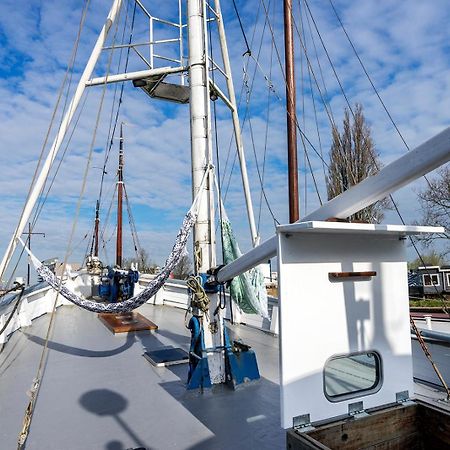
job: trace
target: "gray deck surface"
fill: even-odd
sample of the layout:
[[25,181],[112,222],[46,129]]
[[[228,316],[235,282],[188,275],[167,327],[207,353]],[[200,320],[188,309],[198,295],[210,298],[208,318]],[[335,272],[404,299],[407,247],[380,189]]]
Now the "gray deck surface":
[[[113,335],[98,319],[96,315],[72,306],[58,308],[55,328],[49,342],[50,349],[46,369],[27,444],[26,450],[122,450],[140,447],[151,449],[285,449],[285,433],[280,426],[278,370],[278,337],[244,326],[231,326],[230,334],[240,337],[256,351],[262,380],[233,391],[223,386],[202,393],[186,391],[187,364],[162,368],[153,367],[141,354],[146,350],[154,350],[172,346],[189,350],[190,333],[184,326],[184,311],[173,307],[144,305],[138,310],[161,327],[158,331]],[[28,399],[26,392],[30,388],[37,369],[50,316],[48,314],[35,320],[32,326],[15,332],[0,354],[0,450],[15,449]],[[450,410],[450,406],[437,401],[444,396],[441,390],[416,384],[418,398]],[[413,343],[415,376],[420,371],[430,371],[429,363],[421,356],[417,344]],[[437,349],[432,346],[431,350],[438,359],[450,360],[447,346]],[[441,369],[448,378],[450,369],[445,362]]]
[[[117,450],[139,447],[150,449],[277,449],[285,447],[285,433],[280,426],[278,371],[278,339],[268,334],[245,327],[232,326],[232,330],[256,350],[262,379],[235,391],[221,387],[203,394],[186,391],[187,364],[166,368],[154,368],[142,355],[144,349],[156,349],[168,346],[180,347],[188,351],[190,339],[188,330],[184,328],[184,311],[169,307],[145,305],[138,310],[161,327],[157,332],[149,332],[114,335],[93,314],[74,307],[66,306],[58,309],[54,332],[50,339],[48,361],[27,444],[27,450],[92,450],[96,449]],[[50,315],[35,319],[32,326],[14,334],[0,355],[0,450],[15,449],[28,399],[26,395],[35,376]]]

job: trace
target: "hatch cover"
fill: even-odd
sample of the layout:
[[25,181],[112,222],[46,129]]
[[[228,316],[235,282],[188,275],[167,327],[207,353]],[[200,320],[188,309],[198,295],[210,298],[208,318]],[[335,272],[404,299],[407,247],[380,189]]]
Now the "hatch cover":
[[187,352],[180,348],[175,348],[167,348],[156,350],[146,351],[143,355],[151,364],[157,367],[161,367],[178,364],[187,363],[189,360],[189,356]]

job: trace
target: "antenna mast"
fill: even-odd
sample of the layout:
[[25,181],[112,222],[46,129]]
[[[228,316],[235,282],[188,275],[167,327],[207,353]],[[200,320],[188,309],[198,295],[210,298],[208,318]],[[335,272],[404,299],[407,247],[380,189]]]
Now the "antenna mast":
[[122,264],[122,222],[123,214],[122,210],[123,198],[123,143],[124,139],[123,134],[123,123],[121,123],[120,134],[119,158],[118,171],[118,175],[117,190],[118,194],[117,211],[117,226],[116,249],[116,265],[121,268]]

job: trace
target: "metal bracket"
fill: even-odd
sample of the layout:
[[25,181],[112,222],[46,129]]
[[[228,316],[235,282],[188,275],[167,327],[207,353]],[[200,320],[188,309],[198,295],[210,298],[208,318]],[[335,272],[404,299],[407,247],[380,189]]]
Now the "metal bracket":
[[305,415],[301,415],[293,417],[293,427],[295,431],[300,432],[306,432],[316,429],[311,424],[310,418],[310,414],[303,414]]
[[411,405],[415,403],[410,399],[408,390],[404,390],[406,391],[397,392],[396,395],[396,403],[402,404],[405,405]]
[[348,404],[348,414],[349,416],[355,418],[353,419],[358,419],[369,416],[369,414],[364,411],[363,401],[359,401],[361,402],[357,402]]

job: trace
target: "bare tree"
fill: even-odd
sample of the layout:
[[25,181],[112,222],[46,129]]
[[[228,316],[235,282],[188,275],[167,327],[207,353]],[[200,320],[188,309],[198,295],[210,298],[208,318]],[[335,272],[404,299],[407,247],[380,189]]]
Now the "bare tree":
[[[335,125],[332,129],[332,145],[330,151],[330,161],[326,183],[329,200],[335,197],[366,178],[377,173],[381,165],[371,135],[371,131],[365,120],[362,106],[358,103],[354,109],[353,123],[351,123],[348,108],[344,110],[343,129],[342,135]],[[361,210],[350,217],[350,221],[360,221],[372,223],[379,223],[384,218],[383,210],[389,206],[389,202],[385,199]]]
[[445,265],[445,261],[444,261],[443,257],[434,250],[433,250],[428,254],[424,254],[412,261],[408,263],[408,270],[415,270],[419,267],[424,266],[428,267],[435,266],[441,266]]
[[175,279],[185,279],[191,274],[192,270],[192,263],[188,255],[183,255],[185,256],[182,256],[172,272]]
[[[418,194],[422,210],[422,218],[421,223],[430,226],[443,226],[446,230],[450,230],[450,166],[446,165],[437,171],[437,176],[429,181],[429,187]],[[425,235],[419,239],[427,248],[433,243],[439,242],[439,253],[444,257],[450,254],[449,237],[448,233],[441,234]]]
[[151,261],[148,253],[145,249],[141,248],[137,250],[137,254],[134,257],[124,258],[122,265],[124,268],[129,269],[132,263],[137,264],[138,270],[142,273],[149,273],[151,274],[155,272],[157,266]]

